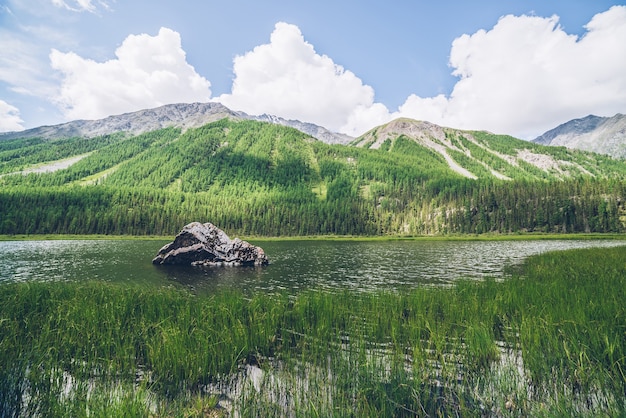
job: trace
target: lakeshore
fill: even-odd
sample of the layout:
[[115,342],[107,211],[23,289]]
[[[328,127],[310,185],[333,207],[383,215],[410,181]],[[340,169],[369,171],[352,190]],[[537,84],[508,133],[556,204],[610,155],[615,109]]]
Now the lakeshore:
[[459,280],[447,287],[421,287],[405,292],[304,291],[292,297],[284,293],[246,295],[231,290],[200,297],[186,290],[94,281],[67,283],[17,283],[0,285],[0,311],[3,413],[26,416],[32,413],[82,415],[87,411],[134,411],[133,416],[178,416],[198,410],[227,416],[235,410],[241,416],[346,416],[384,416],[441,415],[486,416],[623,415],[626,411],[624,399],[625,341],[626,253],[622,247],[553,252],[530,257],[505,281]]

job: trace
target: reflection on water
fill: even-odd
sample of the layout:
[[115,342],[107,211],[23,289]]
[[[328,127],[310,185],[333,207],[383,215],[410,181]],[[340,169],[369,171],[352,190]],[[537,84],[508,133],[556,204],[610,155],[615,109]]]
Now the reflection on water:
[[460,278],[479,279],[486,277],[503,278],[506,267],[520,262],[528,256],[548,251],[575,248],[624,245],[624,241],[584,241],[572,240],[528,241],[286,241],[262,241],[261,245],[270,258],[271,264],[265,267],[216,267],[203,269],[152,265],[151,260],[166,242],[150,240],[78,240],[74,241],[28,241],[0,242],[0,282],[40,280],[54,281],[95,279],[161,286],[174,285],[188,287],[202,293],[225,287],[241,288],[247,291],[269,291],[286,290],[292,292],[312,288],[322,289],[395,290],[417,286],[446,284]]
[[152,267],[150,253],[154,247],[159,248],[162,243],[154,241],[65,240],[64,240],[52,241],[28,241],[0,242],[0,282],[7,281],[28,281],[32,280],[51,281],[98,279],[117,281],[150,281],[154,276],[154,271]]

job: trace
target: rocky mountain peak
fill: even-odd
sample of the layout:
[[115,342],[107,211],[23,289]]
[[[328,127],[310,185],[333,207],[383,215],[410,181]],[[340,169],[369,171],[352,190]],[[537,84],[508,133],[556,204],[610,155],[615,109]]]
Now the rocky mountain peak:
[[564,123],[553,129],[534,139],[533,142],[545,145],[558,146],[562,146],[600,153],[610,155],[617,158],[622,158],[626,157],[626,115],[621,114],[617,114],[612,117],[602,117],[591,115]]
[[366,133],[357,140],[357,146],[363,146],[370,143],[369,148],[377,149],[388,139],[394,139],[401,135],[404,135],[418,141],[431,138],[441,139],[445,138],[444,128],[438,125],[425,121],[421,121],[405,118],[398,118],[386,124],[373,129]]
[[238,112],[238,115],[243,119],[249,119],[264,122],[291,127],[309,135],[323,142],[331,144],[347,144],[353,140],[354,138],[347,135],[331,131],[321,126],[312,123],[302,122],[298,120],[289,120],[273,115],[266,114],[258,115],[249,115],[243,112]]
[[43,126],[19,132],[0,134],[0,140],[7,139],[33,137],[40,137],[46,139],[54,139],[72,137],[95,137],[110,134],[116,132],[124,132],[135,135],[168,127],[175,126],[185,129],[200,126],[227,117],[237,117],[234,112],[219,103],[181,103],[179,104],[171,104],[151,109],[147,109],[108,117],[96,120],[78,120],[51,126]]
[[249,115],[243,112],[234,111],[217,102],[207,103],[187,103],[169,104],[155,108],[111,116],[97,120],[78,120],[51,126],[43,126],[23,131],[4,133],[0,134],[0,140],[5,140],[17,138],[38,137],[46,139],[55,139],[73,137],[84,137],[91,138],[118,132],[124,132],[134,135],[169,127],[177,127],[185,129],[198,127],[224,118],[239,119],[249,119],[292,127],[326,143],[335,143],[346,144],[354,138],[343,134],[336,133],[317,125],[294,120],[288,120],[275,116],[266,114],[258,116]]

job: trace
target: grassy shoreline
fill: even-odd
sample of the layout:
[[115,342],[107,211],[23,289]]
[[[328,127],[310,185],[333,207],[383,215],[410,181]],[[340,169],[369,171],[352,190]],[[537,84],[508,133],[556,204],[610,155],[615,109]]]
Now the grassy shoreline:
[[[290,236],[239,236],[239,238],[251,241],[504,241],[527,240],[626,240],[626,234],[612,233],[577,233],[559,234],[537,233],[514,233],[510,234],[473,234],[416,236],[396,235],[372,236],[338,235]],[[28,241],[57,240],[167,240],[172,241],[175,236],[112,235],[90,234],[26,234],[0,235],[0,241]],[[236,234],[228,234],[235,238]]]
[[[0,415],[84,416],[86,409],[101,417],[111,410],[130,411],[126,416],[206,416],[220,393],[210,391],[221,382],[243,382],[231,404],[243,416],[569,416],[624,416],[626,412],[626,306],[626,252],[621,248],[562,251],[530,257],[509,281],[461,281],[447,288],[421,288],[406,292],[376,292],[370,293],[306,291],[293,297],[282,294],[245,296],[237,291],[222,291],[202,298],[185,291],[86,281],[82,283],[15,283],[0,286],[0,404],[5,408]],[[252,367],[263,376],[256,384],[248,378]]]
[[0,235],[0,241],[36,241],[59,240],[172,240],[174,236],[148,236],[126,235],[113,235],[91,234],[16,234],[14,235]]

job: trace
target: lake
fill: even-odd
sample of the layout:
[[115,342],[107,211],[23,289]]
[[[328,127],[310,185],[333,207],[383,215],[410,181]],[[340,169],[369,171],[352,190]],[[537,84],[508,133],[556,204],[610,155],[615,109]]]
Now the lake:
[[202,269],[152,265],[151,260],[167,241],[145,240],[53,240],[49,241],[0,241],[0,282],[27,281],[102,280],[160,286],[187,287],[199,293],[207,293],[219,288],[238,288],[247,291],[279,291],[296,292],[307,289],[398,290],[427,285],[447,285],[460,278],[481,279],[488,277],[505,280],[507,267],[521,263],[528,256],[549,251],[591,247],[609,247],[626,244],[618,240],[535,240],[513,241],[447,241],[441,240],[361,241],[355,240],[263,241],[258,243],[270,257],[271,265],[264,267],[216,267]]

